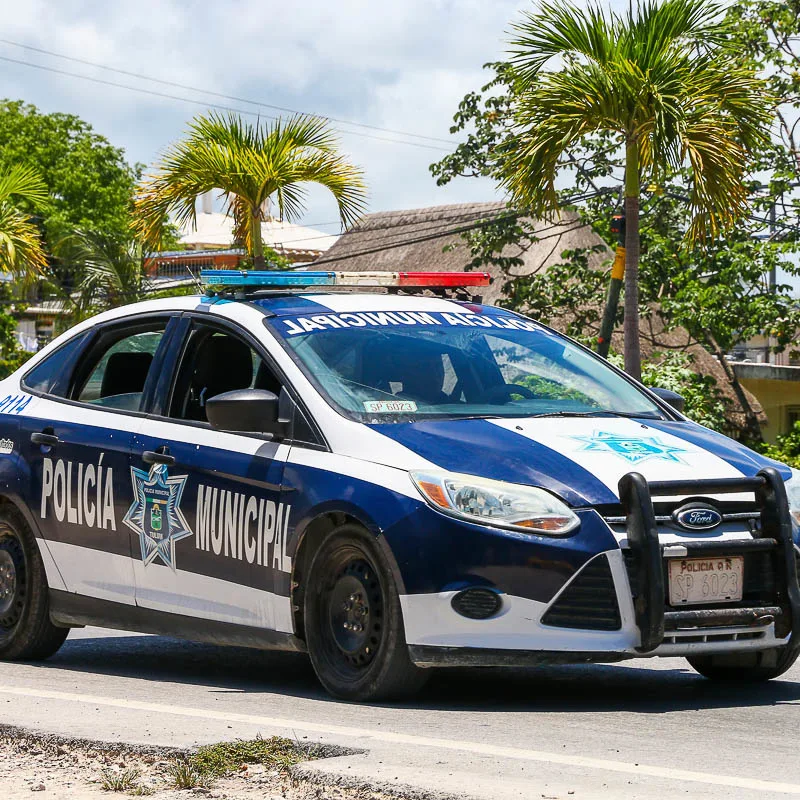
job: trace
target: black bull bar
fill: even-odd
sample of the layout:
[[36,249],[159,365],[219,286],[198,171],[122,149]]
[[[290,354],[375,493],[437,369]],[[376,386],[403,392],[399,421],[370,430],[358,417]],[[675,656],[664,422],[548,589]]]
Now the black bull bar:
[[[648,652],[657,648],[664,640],[666,626],[674,627],[682,623],[689,624],[705,615],[718,615],[720,624],[733,624],[755,620],[772,612],[788,615],[792,626],[788,648],[800,649],[800,590],[790,514],[785,486],[780,472],[768,466],[752,477],[689,481],[647,481],[641,474],[634,472],[624,475],[619,482],[619,496],[626,515],[627,538],[631,554],[632,582],[639,588],[634,601],[635,619],[641,635],[640,652]],[[761,520],[760,529],[753,540],[733,541],[702,541],[682,543],[689,556],[735,554],[758,550],[773,550],[782,569],[776,569],[778,608],[724,609],[713,611],[666,611],[663,549],[659,539],[652,498],[656,496],[687,496],[701,497],[716,494],[730,494],[754,491]]]

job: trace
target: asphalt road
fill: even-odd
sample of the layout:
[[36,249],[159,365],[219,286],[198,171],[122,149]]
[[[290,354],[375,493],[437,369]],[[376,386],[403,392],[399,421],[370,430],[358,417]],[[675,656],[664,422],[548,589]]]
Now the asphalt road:
[[364,752],[313,763],[313,771],[353,781],[409,785],[420,792],[501,800],[508,798],[642,798],[646,797],[767,798],[800,795],[800,760],[797,756],[800,721],[800,666],[779,680],[756,687],[716,686],[699,677],[680,659],[642,661],[632,665],[563,667],[513,671],[485,670],[439,671],[417,700],[401,705],[357,705],[333,701],[319,688],[306,657],[199,645],[163,638],[88,629],[74,632],[57,656],[42,664],[0,664],[0,722],[30,729],[98,740],[182,746],[228,739],[277,734],[352,747]]

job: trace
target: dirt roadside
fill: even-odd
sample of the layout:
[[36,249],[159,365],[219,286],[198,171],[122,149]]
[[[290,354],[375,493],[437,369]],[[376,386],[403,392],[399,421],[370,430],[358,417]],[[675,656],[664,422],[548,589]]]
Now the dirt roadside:
[[[397,791],[378,791],[367,788],[321,784],[318,778],[303,772],[304,761],[291,764],[237,763],[232,774],[217,777],[192,773],[192,751],[162,748],[115,745],[34,734],[10,727],[0,726],[0,799],[5,800],[48,800],[93,800],[147,796],[160,800],[185,800],[189,798],[221,798],[230,800],[396,800],[409,797],[399,786]],[[316,747],[308,754],[314,759],[354,754],[350,751]],[[183,789],[174,788],[177,782],[195,785]]]

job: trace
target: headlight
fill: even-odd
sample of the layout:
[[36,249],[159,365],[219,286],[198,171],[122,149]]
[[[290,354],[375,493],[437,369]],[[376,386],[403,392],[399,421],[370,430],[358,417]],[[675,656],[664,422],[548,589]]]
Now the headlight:
[[564,535],[575,529],[580,523],[579,519],[562,501],[543,489],[496,481],[469,475],[432,471],[416,471],[411,473],[411,477],[429,504],[441,511],[473,522],[534,533],[550,535]]
[[792,469],[792,474],[790,479],[785,483],[789,502],[790,511],[796,523],[800,526],[800,470]]

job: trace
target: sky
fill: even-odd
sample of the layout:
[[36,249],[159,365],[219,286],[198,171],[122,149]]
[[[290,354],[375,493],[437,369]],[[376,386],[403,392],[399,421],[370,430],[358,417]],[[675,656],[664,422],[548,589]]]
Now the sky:
[[[202,0],[0,0],[2,39],[192,87],[353,122],[445,140],[413,139],[394,133],[340,124],[342,150],[367,173],[370,212],[500,198],[492,182],[465,178],[440,189],[427,168],[456,144],[448,130],[460,99],[488,79],[482,64],[503,57],[509,23],[530,0],[408,0],[392,3],[369,0],[219,0],[213,3]],[[44,111],[78,114],[115,145],[124,148],[128,161],[152,164],[166,145],[181,137],[193,115],[208,108],[209,101],[253,113],[256,106],[137,79],[2,43],[0,56],[197,101],[193,103],[105,85],[0,60],[0,96],[24,100]],[[311,192],[304,222],[331,233],[338,231],[335,203],[322,189]],[[264,115],[281,113],[261,108]]]

